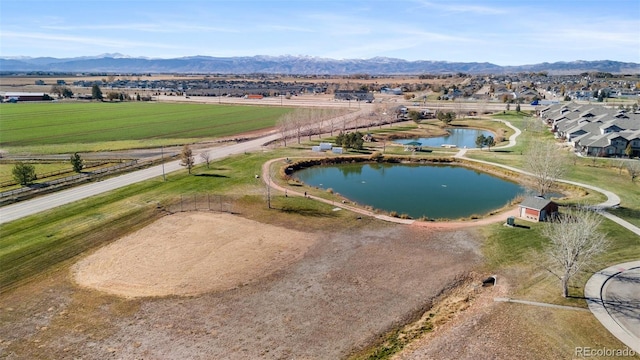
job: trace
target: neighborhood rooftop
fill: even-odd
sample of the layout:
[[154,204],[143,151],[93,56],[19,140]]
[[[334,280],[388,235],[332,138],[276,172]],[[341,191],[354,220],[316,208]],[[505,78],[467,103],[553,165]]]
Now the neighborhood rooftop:
[[580,105],[572,102],[567,104],[556,104],[539,109],[539,116],[550,126],[556,137],[565,141],[574,147],[577,153],[588,156],[611,156],[615,157],[626,156],[640,156],[640,113],[590,104]]

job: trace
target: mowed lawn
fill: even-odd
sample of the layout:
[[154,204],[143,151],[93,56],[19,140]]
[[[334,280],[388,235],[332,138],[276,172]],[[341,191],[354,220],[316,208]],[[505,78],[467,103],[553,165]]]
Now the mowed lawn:
[[0,147],[13,147],[76,143],[87,143],[132,140],[206,138],[226,136],[273,127],[280,116],[290,111],[290,108],[276,107],[234,106],[198,104],[144,103],[136,102],[121,103],[24,103],[0,105]]

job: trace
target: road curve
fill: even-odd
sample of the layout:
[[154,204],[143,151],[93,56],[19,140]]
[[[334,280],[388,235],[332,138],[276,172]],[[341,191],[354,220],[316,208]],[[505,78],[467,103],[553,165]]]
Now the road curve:
[[617,264],[597,272],[587,281],[584,291],[584,295],[587,300],[589,308],[596,318],[617,338],[636,352],[640,354],[640,305],[640,294],[637,290],[637,284],[640,280],[640,261],[634,261],[621,264]]

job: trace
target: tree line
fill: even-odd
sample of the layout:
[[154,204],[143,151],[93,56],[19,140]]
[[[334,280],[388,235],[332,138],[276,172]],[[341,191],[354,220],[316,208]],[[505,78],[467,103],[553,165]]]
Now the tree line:
[[278,130],[281,135],[284,146],[287,146],[287,139],[293,136],[300,145],[302,137],[307,136],[310,140],[313,135],[318,135],[320,138],[323,132],[329,132],[332,137],[334,132],[341,128],[343,132],[346,131],[349,111],[350,110],[340,109],[295,108],[296,109],[281,116],[277,123]]

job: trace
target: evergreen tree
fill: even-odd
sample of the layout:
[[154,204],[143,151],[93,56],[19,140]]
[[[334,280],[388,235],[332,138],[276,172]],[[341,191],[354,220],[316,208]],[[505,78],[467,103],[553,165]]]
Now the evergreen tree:
[[80,173],[84,167],[83,161],[80,155],[77,152],[72,155],[70,160],[74,170],[76,173]]
[[12,170],[12,174],[15,180],[21,185],[25,186],[30,184],[37,179],[34,166],[30,164],[26,164],[18,161]]
[[478,148],[482,149],[485,144],[486,140],[485,136],[482,134],[476,138],[475,143]]
[[101,90],[99,86],[96,84],[95,83],[92,87],[92,98],[97,100],[101,100],[103,99],[103,95]]

